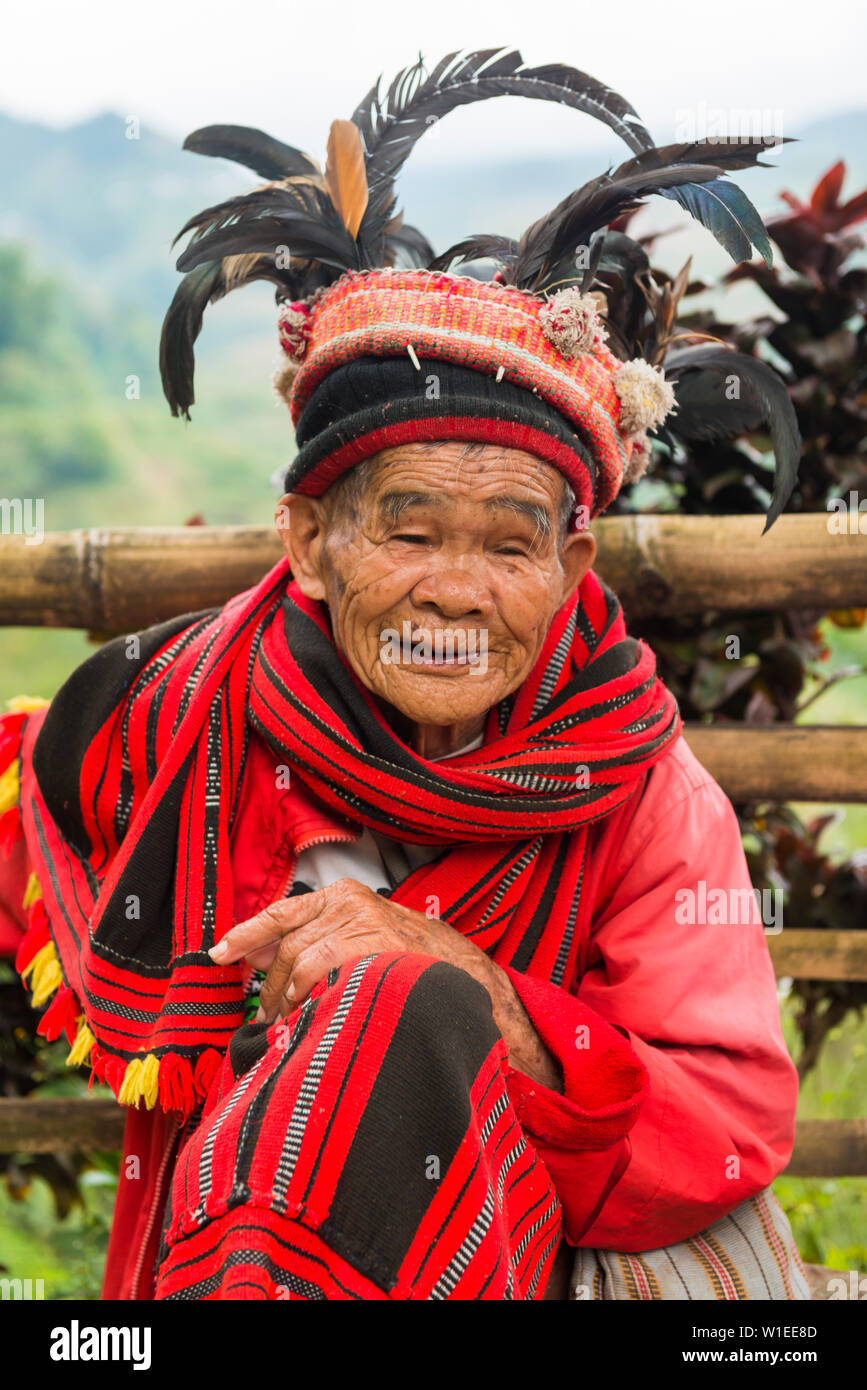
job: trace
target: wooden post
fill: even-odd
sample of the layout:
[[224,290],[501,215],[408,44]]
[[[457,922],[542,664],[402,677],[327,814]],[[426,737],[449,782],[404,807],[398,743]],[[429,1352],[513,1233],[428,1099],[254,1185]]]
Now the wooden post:
[[684,733],[692,751],[736,804],[754,801],[828,801],[855,803],[867,801],[867,727],[835,727],[782,725],[766,727],[745,726],[741,724],[708,726],[687,724]]
[[111,1150],[121,1147],[126,1109],[110,1098],[44,1099],[38,1098],[0,1099],[0,1152],[50,1153],[78,1150]]
[[[601,519],[592,526],[599,544],[598,573],[620,596],[628,618],[660,613],[670,616],[716,610],[771,610],[785,607],[824,610],[867,605],[867,535],[829,534],[826,513],[782,516],[765,537],[758,516],[709,517],[636,515]],[[41,544],[26,546],[24,536],[0,536],[0,625],[78,627],[101,632],[131,632],[178,614],[213,607],[257,582],[280,555],[279,541],[272,527],[111,528],[46,534]]]
[[[126,1109],[110,1097],[71,1099],[0,1099],[0,1153],[18,1152],[35,1153],[118,1149],[122,1144]],[[798,1125],[794,1154],[786,1172],[792,1175],[818,1177],[867,1176],[867,1119],[801,1121]]]
[[842,930],[792,928],[786,925],[780,934],[766,937],[777,977],[790,977],[796,979],[842,981],[867,981],[867,929]]
[[842,1120],[801,1120],[797,1126],[795,1149],[786,1171],[788,1175],[811,1177],[867,1176],[867,1118]]

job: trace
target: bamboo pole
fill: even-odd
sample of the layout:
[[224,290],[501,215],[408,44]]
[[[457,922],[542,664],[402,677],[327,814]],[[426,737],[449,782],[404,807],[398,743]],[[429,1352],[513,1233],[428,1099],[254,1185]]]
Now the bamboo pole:
[[852,803],[867,802],[867,727],[778,726],[756,727],[739,724],[703,726],[688,724],[683,732],[692,751],[736,804],[754,801],[812,801]]
[[797,1125],[794,1151],[786,1172],[792,1176],[815,1177],[850,1177],[867,1176],[867,1118],[838,1120],[802,1120]]
[[867,981],[867,930],[840,930],[791,928],[785,927],[779,935],[766,937],[777,978],[788,977],[798,979],[840,981]]
[[[104,1151],[121,1148],[126,1110],[112,1099],[0,1099],[0,1152],[53,1153],[86,1150]],[[867,1119],[802,1121],[798,1124],[794,1153],[786,1171],[791,1175],[819,1177],[867,1176]]]
[[0,1098],[0,1152],[50,1153],[92,1149],[105,1151],[122,1147],[126,1110],[112,1098],[82,1098],[67,1099]]
[[830,532],[827,513],[782,516],[766,535],[762,535],[763,519],[757,516],[712,517],[650,514],[599,519],[591,526],[599,544],[599,573],[621,598],[628,617],[698,613],[716,610],[832,609],[867,605],[867,533],[839,535]]
[[[828,529],[829,516],[823,513],[783,516],[765,537],[760,516],[696,517],[641,515],[599,519],[593,528],[599,544],[598,572],[620,597],[629,617],[684,614],[717,610],[799,608],[824,610],[867,605],[867,534],[831,534]],[[268,527],[111,528],[46,534],[40,544],[28,544],[24,536],[0,536],[0,625],[75,627],[102,632],[131,632],[176,615],[215,606],[258,581],[281,554],[276,532]]]

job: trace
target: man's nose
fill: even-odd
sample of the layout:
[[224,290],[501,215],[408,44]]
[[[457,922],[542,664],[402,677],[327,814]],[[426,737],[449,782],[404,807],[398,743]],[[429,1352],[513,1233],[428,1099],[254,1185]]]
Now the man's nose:
[[429,610],[435,608],[446,618],[452,620],[463,618],[484,618],[491,612],[493,604],[490,591],[471,566],[451,563],[431,571],[412,588],[411,597],[415,605]]

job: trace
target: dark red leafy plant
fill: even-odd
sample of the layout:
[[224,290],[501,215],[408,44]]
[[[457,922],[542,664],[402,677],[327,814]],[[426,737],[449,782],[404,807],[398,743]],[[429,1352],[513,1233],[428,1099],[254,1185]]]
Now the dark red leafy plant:
[[[710,309],[678,313],[678,331],[719,338],[742,353],[766,357],[783,376],[796,411],[803,444],[798,482],[787,511],[825,511],[831,498],[867,497],[867,269],[849,264],[866,239],[854,228],[867,218],[867,191],[842,200],[845,166],[841,160],[819,180],[807,204],[784,192],[789,211],[766,222],[782,258],[771,267],[758,260],[737,265],[721,284],[752,280],[769,300],[769,312],[740,323],[726,322]],[[677,695],[685,720],[756,725],[789,722],[831,684],[864,671],[860,665],[828,672],[830,653],[822,634],[822,619],[842,628],[864,628],[865,610],[705,613],[697,617],[653,618],[630,625],[656,649],[662,676]],[[770,804],[737,807],[755,886],[785,889],[784,920],[795,927],[857,929],[867,925],[867,863],[862,855],[835,864],[819,847],[827,816],[803,825],[791,808]],[[731,442],[694,442],[689,448],[663,432],[655,441],[654,460],[646,481],[617,500],[614,510],[676,510],[694,514],[762,513],[768,505],[771,477],[768,435],[750,431]],[[828,1032],[854,1010],[860,1014],[867,1002],[867,983],[795,981],[802,1048],[797,1062],[802,1077],[815,1065]],[[676,295],[682,304],[708,286],[653,269],[651,296],[658,305]],[[731,636],[738,638],[739,656],[731,660]]]

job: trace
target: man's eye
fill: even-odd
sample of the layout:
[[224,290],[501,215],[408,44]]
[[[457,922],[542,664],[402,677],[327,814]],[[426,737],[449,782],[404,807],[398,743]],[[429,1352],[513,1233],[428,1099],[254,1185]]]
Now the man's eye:
[[405,541],[413,543],[426,543],[427,537],[423,535],[411,533],[400,533],[392,536],[392,540]]
[[505,555],[518,556],[526,556],[527,551],[519,547],[511,546],[503,546],[505,547],[500,547],[498,553]]

